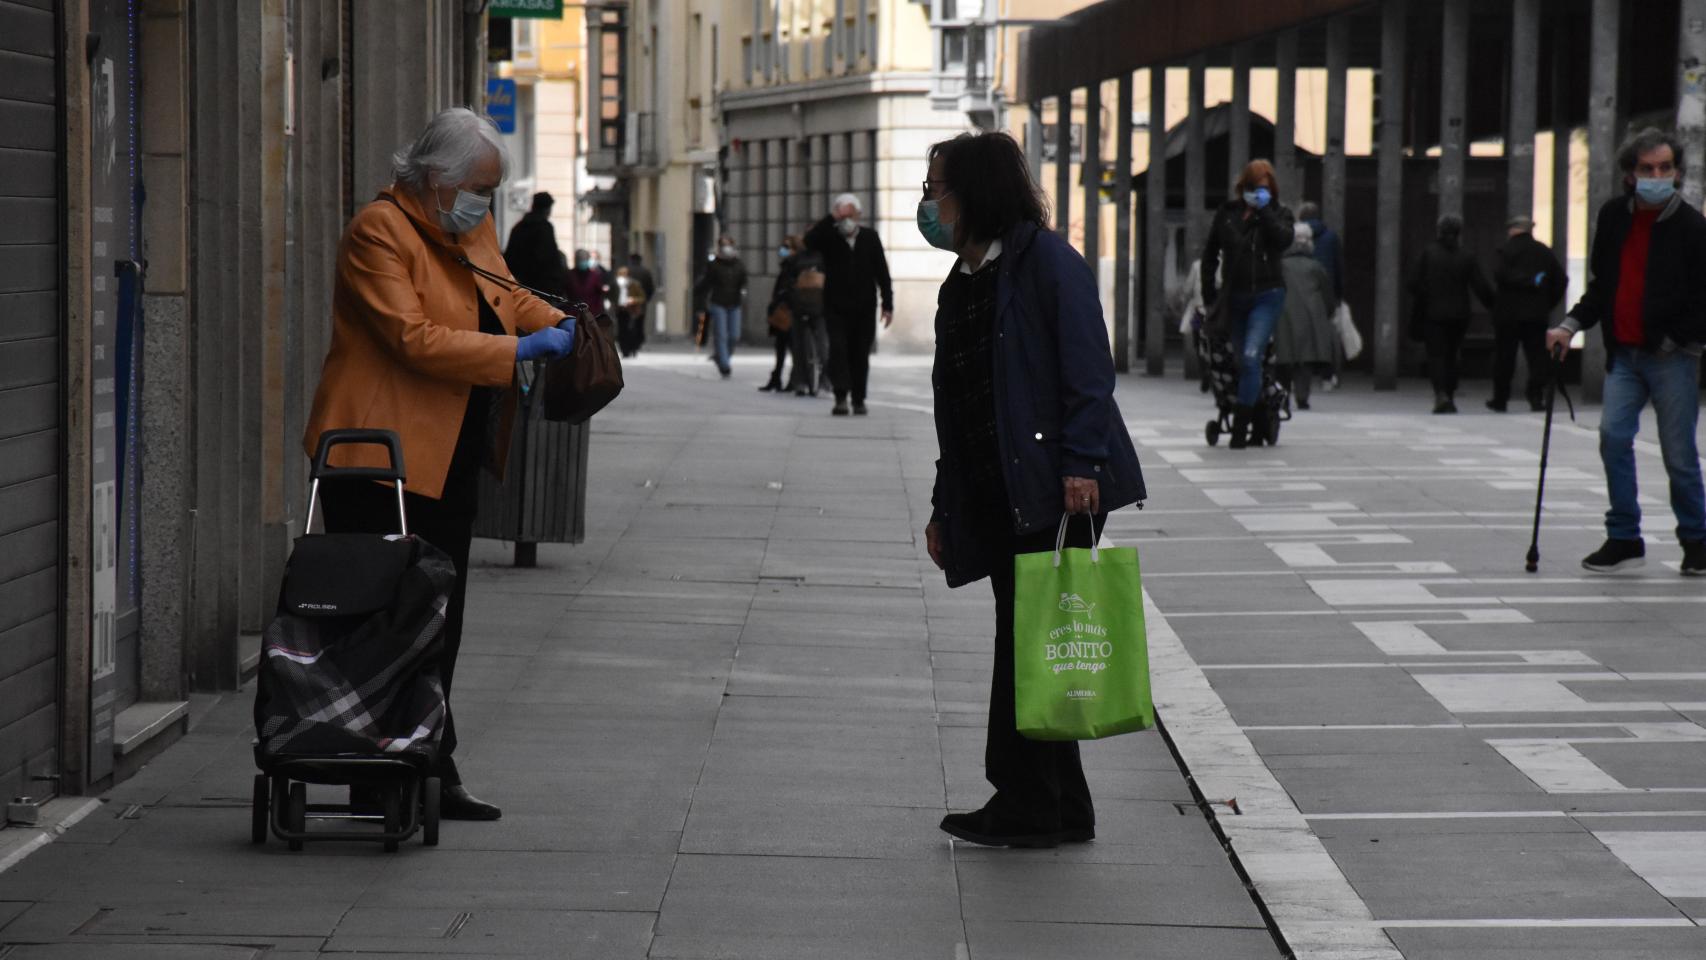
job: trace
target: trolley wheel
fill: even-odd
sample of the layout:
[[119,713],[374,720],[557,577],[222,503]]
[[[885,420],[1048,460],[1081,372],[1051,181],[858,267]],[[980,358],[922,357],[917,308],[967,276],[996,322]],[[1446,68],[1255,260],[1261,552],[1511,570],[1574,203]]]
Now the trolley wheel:
[[1221,433],[1220,423],[1216,420],[1210,420],[1206,422],[1205,431],[1205,438],[1209,447],[1217,446]]
[[269,824],[269,809],[271,785],[267,774],[257,774],[254,779],[252,799],[252,825],[251,842],[258,845],[266,843]]
[[427,846],[435,846],[439,844],[439,834],[442,784],[440,777],[427,777],[422,782],[422,826],[423,844]]
[[[384,799],[384,831],[388,834],[394,834],[399,830],[401,815],[401,786],[393,786],[385,790]],[[386,839],[383,843],[385,852],[396,852],[399,848],[398,842],[394,839]]]
[[[306,828],[306,784],[299,782],[290,784],[287,823],[290,829],[298,833],[304,832]],[[300,839],[288,840],[289,850],[294,851],[302,851],[305,842]]]

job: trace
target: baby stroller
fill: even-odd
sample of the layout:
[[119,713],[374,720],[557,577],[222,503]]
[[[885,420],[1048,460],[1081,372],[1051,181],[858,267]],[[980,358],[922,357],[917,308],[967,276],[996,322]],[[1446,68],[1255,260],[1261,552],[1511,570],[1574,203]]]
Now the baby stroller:
[[[446,700],[438,668],[445,609],[456,574],[450,558],[425,541],[408,535],[403,504],[404,466],[397,434],[380,430],[336,430],[323,433],[313,463],[308,516],[312,518],[323,478],[345,477],[395,481],[399,515],[397,535],[307,533],[297,539],[286,568],[277,613],[264,633],[255,704],[256,762],[252,811],[252,843],[265,844],[269,830],[295,851],[311,840],[377,840],[389,853],[420,831],[427,846],[438,843],[440,780],[431,774],[446,716]],[[389,448],[390,468],[328,466],[330,451],[340,444],[376,444]],[[307,803],[307,784],[348,786],[350,803]],[[308,829],[308,820],[381,825],[381,829]]]
[[[1193,326],[1195,347],[1203,373],[1202,390],[1213,393],[1217,409],[1216,417],[1206,422],[1205,437],[1209,446],[1216,446],[1222,434],[1231,435],[1236,404],[1239,356],[1228,337],[1212,336],[1199,319]],[[1277,444],[1281,423],[1291,419],[1290,393],[1276,377],[1273,345],[1269,343],[1263,360],[1261,396],[1251,423],[1249,443],[1253,446],[1266,442],[1270,446]]]

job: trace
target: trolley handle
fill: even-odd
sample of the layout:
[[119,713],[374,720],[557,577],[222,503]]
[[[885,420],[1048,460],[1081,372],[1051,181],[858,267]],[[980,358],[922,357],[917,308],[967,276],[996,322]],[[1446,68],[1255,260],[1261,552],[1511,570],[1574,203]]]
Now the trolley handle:
[[[408,536],[406,513],[404,502],[404,487],[406,474],[400,439],[394,431],[381,429],[335,429],[324,431],[320,436],[311,471],[311,488],[307,514],[308,524],[312,523],[320,482],[324,479],[345,478],[395,481],[398,507],[399,534]],[[375,445],[387,447],[389,453],[390,467],[335,467],[328,463],[332,447],[347,445]]]

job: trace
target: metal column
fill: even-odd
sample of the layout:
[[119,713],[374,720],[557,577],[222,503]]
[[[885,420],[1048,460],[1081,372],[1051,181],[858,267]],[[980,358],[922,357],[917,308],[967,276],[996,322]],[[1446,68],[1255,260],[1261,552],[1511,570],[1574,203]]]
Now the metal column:
[[1185,194],[1186,210],[1186,226],[1185,245],[1190,257],[1195,258],[1199,253],[1206,238],[1205,195],[1206,163],[1205,122],[1205,99],[1206,55],[1198,54],[1189,61],[1186,172]]
[[1461,216],[1463,212],[1464,182],[1467,148],[1466,113],[1469,21],[1468,0],[1445,0],[1441,38],[1442,42],[1440,144],[1441,153],[1438,170],[1438,216]]
[[1392,390],[1397,388],[1402,308],[1401,216],[1403,191],[1403,157],[1406,102],[1408,0],[1385,0],[1382,10],[1380,81],[1380,110],[1377,155],[1377,280],[1376,308],[1372,333],[1376,390]]
[[1534,203],[1535,141],[1538,104],[1539,37],[1541,0],[1514,0],[1510,54],[1510,120],[1506,149],[1508,173],[1507,193],[1508,203],[1507,216],[1532,217]]
[[1101,176],[1100,144],[1101,126],[1101,82],[1095,82],[1086,87],[1085,125],[1082,146],[1082,159],[1081,176],[1084,206],[1083,218],[1084,230],[1082,253],[1099,285],[1100,234],[1099,187]]
[[[1572,54],[1568,19],[1559,17],[1555,20],[1553,36],[1551,115],[1553,119],[1552,188],[1552,231],[1550,239],[1554,254],[1569,269],[1570,162],[1573,128],[1564,123],[1569,114],[1568,79]],[[1564,302],[1555,310],[1554,323],[1559,322],[1570,305]]]
[[1072,95],[1069,91],[1056,97],[1056,176],[1055,207],[1057,232],[1070,242],[1071,200],[1070,196],[1071,146],[1070,133],[1072,114]]
[[1250,135],[1250,74],[1252,54],[1249,44],[1240,44],[1234,48],[1232,61],[1233,87],[1230,121],[1227,183],[1232,183],[1238,178],[1244,165],[1251,160]]
[[1276,108],[1274,122],[1275,147],[1273,160],[1282,196],[1291,196],[1302,191],[1302,182],[1296,170],[1296,80],[1298,65],[1298,34],[1295,28],[1281,32],[1276,42]]
[[1166,150],[1167,129],[1166,112],[1166,65],[1150,65],[1150,106],[1148,130],[1148,161],[1145,192],[1144,295],[1144,344],[1145,370],[1150,376],[1164,375],[1165,344],[1168,318],[1165,305],[1167,175]]
[[1123,70],[1118,77],[1116,100],[1116,150],[1113,191],[1115,204],[1113,342],[1116,370],[1127,373],[1131,368],[1133,336],[1131,310],[1132,292],[1131,248],[1132,104],[1132,74]]
[[1686,200],[1698,210],[1706,198],[1706,0],[1680,0],[1677,131],[1685,150],[1685,176],[1683,189]]
[[[1342,231],[1345,221],[1346,161],[1345,145],[1346,123],[1346,89],[1349,66],[1350,22],[1345,16],[1338,16],[1328,21],[1326,29],[1327,100],[1326,111],[1326,146],[1323,162],[1321,209],[1326,223]],[[1300,197],[1302,188],[1301,181],[1298,185]]]
[[1032,180],[1040,190],[1042,186],[1043,128],[1042,118],[1043,108],[1041,101],[1032,101],[1027,104],[1028,110],[1025,131],[1025,156]]
[[[1592,229],[1602,206],[1621,191],[1621,175],[1615,157],[1620,125],[1618,103],[1621,0],[1593,0],[1590,33],[1590,97],[1588,117],[1589,157],[1588,191],[1589,247],[1594,240]],[[1589,401],[1596,402],[1602,398],[1606,356],[1603,337],[1590,333],[1585,339],[1582,361],[1582,393]]]

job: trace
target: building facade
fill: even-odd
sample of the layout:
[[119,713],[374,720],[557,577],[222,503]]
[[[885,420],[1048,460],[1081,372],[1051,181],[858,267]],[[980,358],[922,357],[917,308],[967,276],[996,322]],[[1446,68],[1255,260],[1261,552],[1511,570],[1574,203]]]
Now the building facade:
[[479,101],[484,78],[484,16],[460,0],[25,0],[0,5],[0,216],[12,234],[0,257],[0,789],[7,798],[92,792],[125,777],[186,728],[191,692],[235,690],[254,668],[291,540],[305,530],[306,464],[299,442],[327,343],[334,253],[346,219],[389,181],[389,157],[437,108]]

